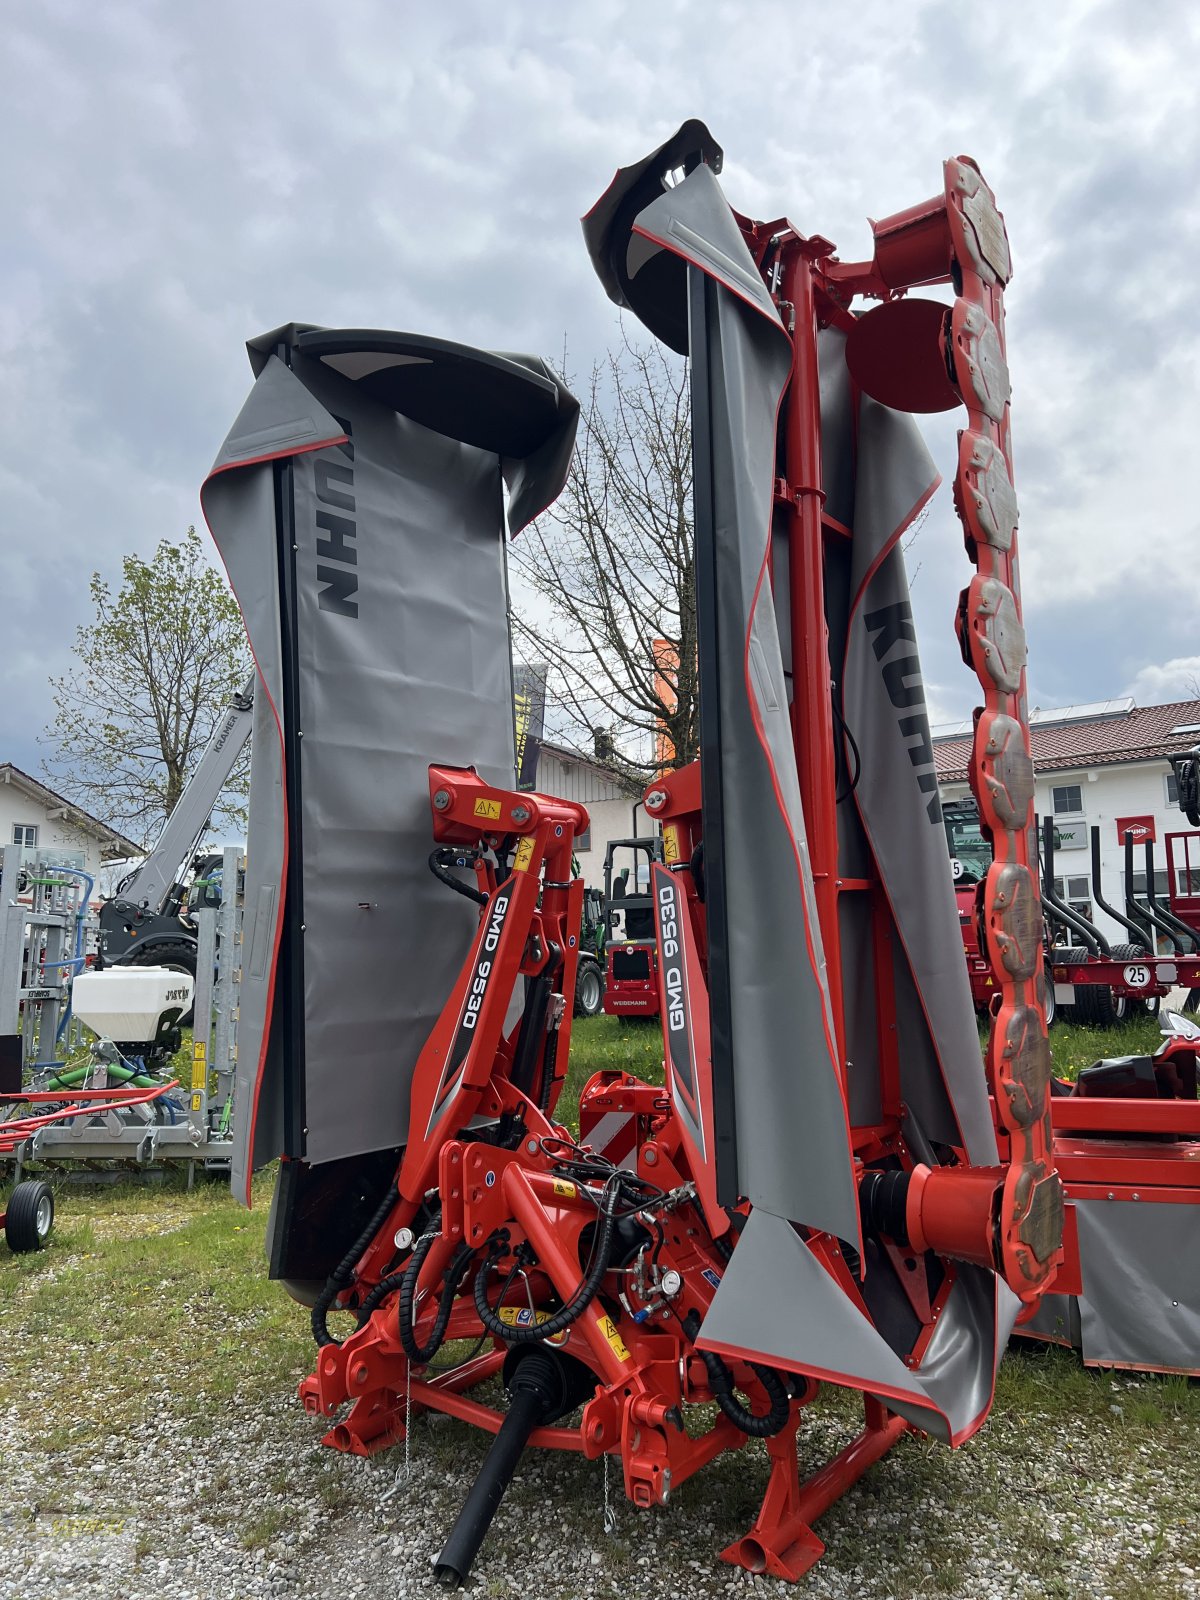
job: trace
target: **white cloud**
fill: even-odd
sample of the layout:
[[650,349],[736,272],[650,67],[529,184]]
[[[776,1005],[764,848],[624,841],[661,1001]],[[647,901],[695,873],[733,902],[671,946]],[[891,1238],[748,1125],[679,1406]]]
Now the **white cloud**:
[[1158,664],[1149,664],[1141,668],[1128,683],[1125,692],[1134,696],[1138,703],[1144,705],[1169,703],[1175,700],[1200,699],[1200,654],[1173,658]]

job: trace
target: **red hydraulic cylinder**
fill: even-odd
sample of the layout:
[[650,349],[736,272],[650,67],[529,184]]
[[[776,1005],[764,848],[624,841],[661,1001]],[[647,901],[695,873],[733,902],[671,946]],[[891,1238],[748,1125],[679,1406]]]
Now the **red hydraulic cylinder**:
[[838,924],[836,769],[830,708],[832,691],[824,601],[823,492],[822,485],[819,380],[816,340],[816,315],[811,268],[802,239],[790,241],[785,260],[783,295],[794,307],[793,364],[790,389],[785,401],[785,459],[789,498],[789,581],[793,691],[791,710],[793,737],[838,1047],[839,1066],[845,1057],[840,940]]

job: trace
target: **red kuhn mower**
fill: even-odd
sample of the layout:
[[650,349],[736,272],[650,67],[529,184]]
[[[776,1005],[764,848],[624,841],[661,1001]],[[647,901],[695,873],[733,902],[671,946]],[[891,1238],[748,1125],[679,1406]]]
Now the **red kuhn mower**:
[[[1062,1260],[1063,1192],[1053,1161],[1038,884],[1029,855],[1032,798],[1003,328],[1009,245],[990,190],[969,159],[948,160],[935,197],[876,224],[872,259],[843,263],[828,239],[733,212],[718,187],[721,148],[695,123],[618,175],[583,223],[587,247],[607,294],[692,365],[701,761],[654,786],[646,804],[664,824],[664,860],[652,867],[666,1087],[602,1072],[583,1091],[577,1134],[560,1097],[569,1048],[581,891],[569,868],[583,807],[514,788],[503,548],[561,489],[578,407],[541,362],[393,332],[285,327],[251,343],[256,382],[204,488],[204,509],[242,605],[258,665],[241,1022],[237,1183],[282,1152],[269,1232],[271,1271],[311,1307],[318,1358],[300,1393],[334,1448],[367,1454],[395,1443],[425,1410],[455,1416],[496,1436],[436,1564],[444,1583],[463,1582],[525,1446],[613,1457],[636,1506],[657,1506],[720,1453],[763,1439],[769,1464],[759,1518],[723,1555],[745,1569],[796,1579],[822,1552],[812,1522],[910,1428],[958,1445],[987,1417],[998,1359],[1021,1304],[1033,1312]],[[987,954],[995,980],[985,1083],[949,877],[901,538],[938,483],[910,412],[966,408],[954,491],[975,572],[963,596],[958,634],[982,686],[972,772],[994,856],[981,890]],[[813,1478],[800,1481],[796,1440],[805,1408],[825,1382],[863,1395],[863,1431]],[[908,296],[914,286],[951,283],[953,303]]]

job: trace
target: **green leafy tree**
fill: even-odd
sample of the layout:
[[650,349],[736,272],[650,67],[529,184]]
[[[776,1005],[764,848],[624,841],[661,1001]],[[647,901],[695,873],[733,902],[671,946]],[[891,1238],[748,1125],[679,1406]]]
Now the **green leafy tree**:
[[[150,562],[133,555],[124,558],[121,585],[116,594],[97,572],[89,585],[96,620],[76,630],[76,667],[51,681],[56,715],[42,739],[54,752],[42,765],[48,780],[65,796],[148,847],[177,802],[229,698],[243,686],[250,669],[250,656],[238,607],[222,575],[209,563],[194,527],[179,542],[161,541]],[[248,754],[234,771],[215,818],[235,826],[242,822],[248,789]]]

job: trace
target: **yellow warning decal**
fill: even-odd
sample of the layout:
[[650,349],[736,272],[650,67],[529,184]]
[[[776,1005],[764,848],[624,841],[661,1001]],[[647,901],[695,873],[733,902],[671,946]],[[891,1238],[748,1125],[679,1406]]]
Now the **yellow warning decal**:
[[527,870],[532,859],[534,851],[533,839],[529,836],[523,836],[519,841],[513,864],[514,870],[523,872]]
[[191,1099],[191,1111],[196,1112],[202,1111],[203,1106],[203,1097],[201,1093],[197,1092],[192,1094]]
[[555,1179],[552,1186],[554,1194],[567,1198],[574,1198],[577,1193],[576,1185],[568,1180]]
[[[548,1311],[526,1307],[503,1306],[498,1308],[499,1318],[504,1325],[520,1328],[525,1328],[543,1324],[550,1320],[552,1314]],[[559,1346],[565,1344],[568,1339],[568,1330],[563,1330],[545,1339],[548,1344]]]
[[551,1314],[543,1310],[532,1311],[527,1307],[501,1306],[498,1311],[499,1318],[505,1325],[523,1327],[542,1323],[549,1320]]
[[597,1324],[602,1335],[620,1361],[627,1361],[631,1360],[630,1353],[611,1318],[606,1315],[602,1315],[597,1318]]
[[206,1046],[203,1042],[193,1042],[193,1060],[191,1082],[192,1090],[204,1090],[207,1084]]
[[474,803],[474,815],[485,820],[496,821],[500,820],[502,807],[500,801],[484,798],[478,798]]
[[673,824],[665,824],[663,830],[664,854],[667,865],[679,863],[681,857],[680,840],[677,826]]

